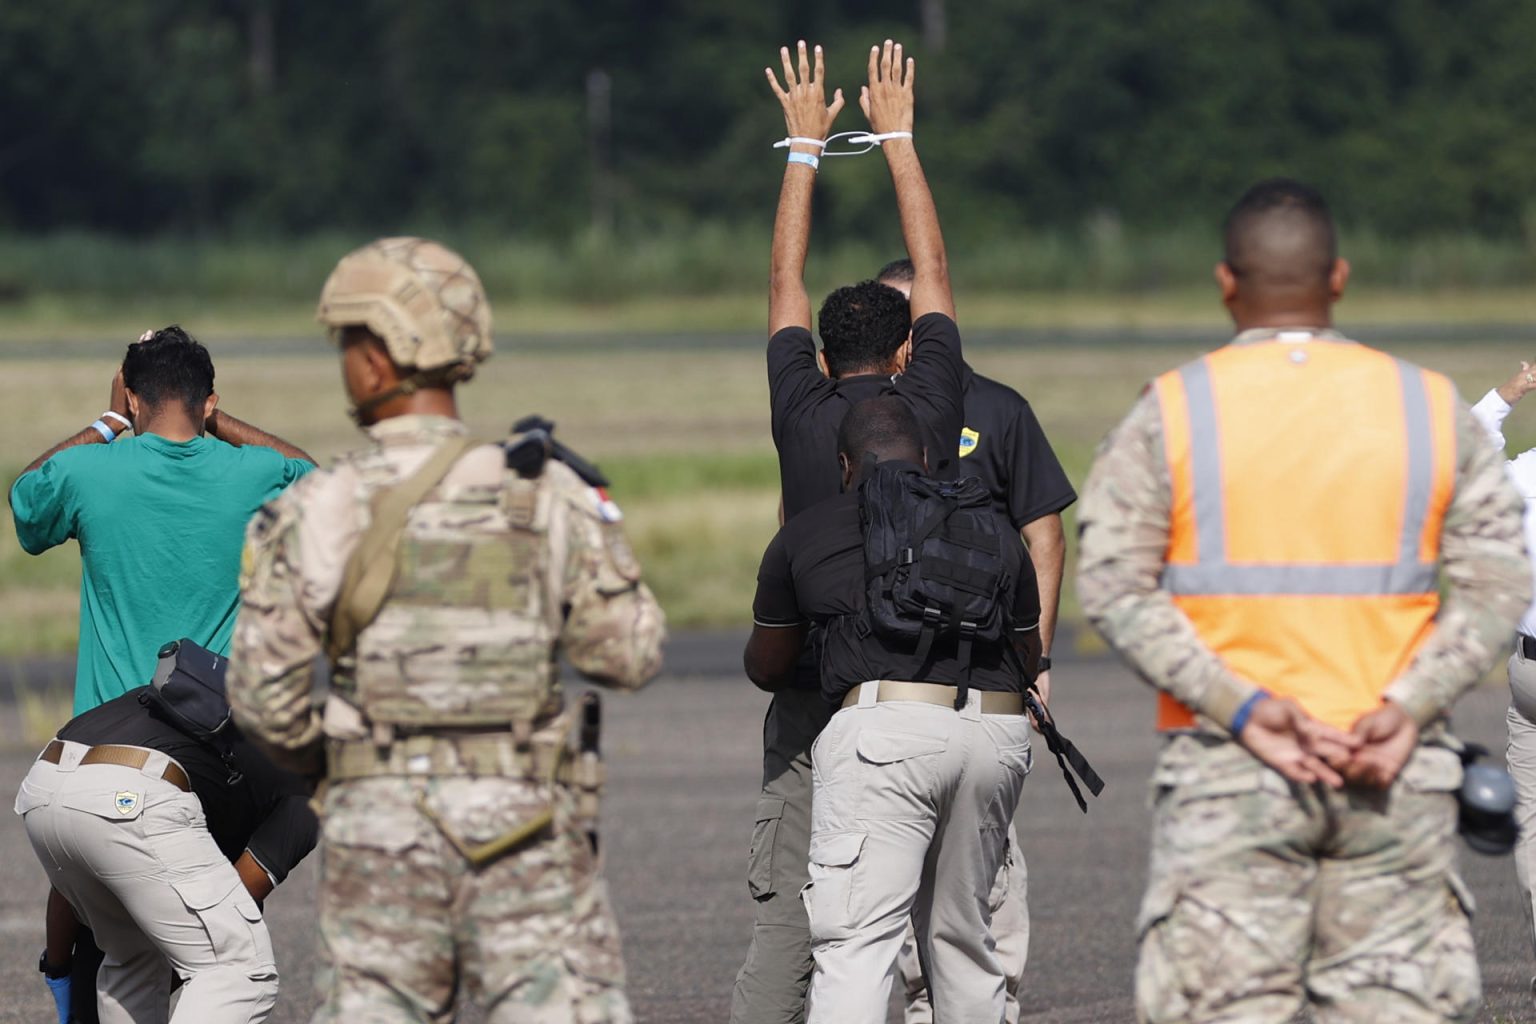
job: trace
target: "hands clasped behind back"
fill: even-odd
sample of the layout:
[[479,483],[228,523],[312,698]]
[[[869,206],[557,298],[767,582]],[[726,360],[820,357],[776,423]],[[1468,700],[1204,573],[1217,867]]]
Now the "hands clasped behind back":
[[1267,698],[1258,703],[1236,739],[1257,758],[1293,782],[1304,784],[1322,782],[1335,789],[1350,785],[1382,789],[1390,788],[1418,745],[1419,727],[1403,709],[1389,701],[1360,718],[1348,732],[1311,717],[1292,699]]

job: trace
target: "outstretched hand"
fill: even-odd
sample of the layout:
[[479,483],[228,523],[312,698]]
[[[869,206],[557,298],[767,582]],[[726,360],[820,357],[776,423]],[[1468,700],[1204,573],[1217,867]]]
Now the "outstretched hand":
[[1362,743],[1358,737],[1311,718],[1292,699],[1270,698],[1257,703],[1237,740],[1256,757],[1291,781],[1302,784],[1322,782],[1334,788],[1342,787],[1345,780],[1337,769],[1348,762],[1351,755]]
[[1508,405],[1514,405],[1529,392],[1536,389],[1536,364],[1522,360],[1518,371],[1511,376],[1509,380],[1497,388],[1499,395]]
[[788,136],[825,140],[830,133],[831,126],[844,106],[844,98],[840,89],[835,90],[830,105],[826,102],[823,52],[821,46],[814,46],[814,66],[810,61],[805,40],[798,42],[798,71],[787,46],[780,50],[784,79],[782,87],[772,68],[764,68],[771,89],[783,106]]
[[903,64],[903,46],[887,38],[882,46],[871,47],[868,65],[868,85],[861,88],[860,105],[869,121],[872,132],[878,134],[900,131],[911,132],[913,128],[915,61],[908,57]]

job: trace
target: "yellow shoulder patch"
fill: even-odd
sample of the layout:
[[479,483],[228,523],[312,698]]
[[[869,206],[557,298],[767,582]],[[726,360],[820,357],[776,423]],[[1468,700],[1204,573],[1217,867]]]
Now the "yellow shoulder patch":
[[979,432],[968,427],[963,427],[959,443],[959,457],[963,458],[972,454],[979,445],[980,436]]

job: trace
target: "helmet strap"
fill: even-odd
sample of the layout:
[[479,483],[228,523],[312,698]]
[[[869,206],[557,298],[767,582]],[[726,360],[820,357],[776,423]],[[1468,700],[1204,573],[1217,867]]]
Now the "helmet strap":
[[370,397],[348,410],[348,415],[360,426],[365,426],[364,417],[380,405],[397,397],[411,395],[424,388],[450,388],[460,381],[469,379],[473,374],[473,366],[460,363],[428,370],[419,370],[402,380],[394,386]]
[[380,405],[397,397],[414,394],[423,384],[423,374],[419,372],[406,378],[393,387],[378,393],[363,401],[348,410],[348,415],[360,426],[366,426],[364,416]]

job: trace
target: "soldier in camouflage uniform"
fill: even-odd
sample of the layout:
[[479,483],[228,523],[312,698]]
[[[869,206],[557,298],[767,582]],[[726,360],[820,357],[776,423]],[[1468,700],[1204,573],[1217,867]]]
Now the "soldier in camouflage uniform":
[[[325,285],[318,314],[340,346],[346,389],[372,442],[265,507],[249,526],[229,689],[241,727],[285,763],[326,778],[321,804],[324,833],[320,929],[329,964],[320,981],[325,1001],[315,1020],[367,1024],[452,1020],[463,990],[484,1008],[488,1022],[629,1022],[617,931],[574,791],[556,655],[602,684],[637,689],[658,672],[665,622],[621,531],[616,506],[559,461],[528,478],[509,469],[501,446],[469,444],[452,392],[491,351],[490,311],[478,277],[460,257],[430,240],[382,239],[344,257]],[[386,523],[391,489],[405,490],[435,458],[447,469],[418,500],[408,501],[385,574],[389,586],[374,616],[359,612],[348,558],[373,540],[370,522]],[[311,662],[324,651],[332,660],[331,686],[319,707],[311,685]]]
[[[1470,1022],[1481,998],[1469,920],[1470,902],[1452,864],[1461,764],[1443,716],[1504,649],[1532,588],[1521,540],[1520,503],[1466,406],[1446,379],[1353,343],[1327,328],[1349,267],[1336,257],[1332,223],[1320,197],[1304,186],[1281,181],[1256,185],[1228,218],[1226,258],[1216,273],[1239,334],[1232,344],[1157,380],[1101,448],[1082,497],[1078,594],[1088,618],[1141,676],[1164,693],[1166,741],[1153,778],[1154,828],[1149,883],[1140,914],[1136,1001],[1142,1022],[1287,1022],[1309,1004],[1317,1022]],[[1395,559],[1379,567],[1341,556],[1381,542]],[[1448,588],[1442,601],[1435,593],[1436,561]],[[1376,508],[1350,498],[1357,493],[1382,495]]]

